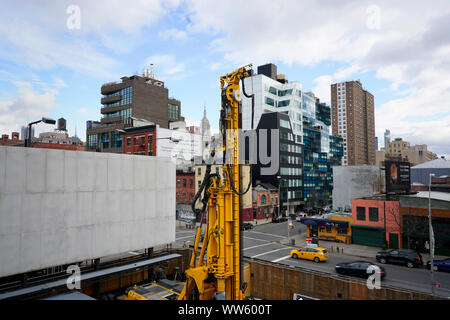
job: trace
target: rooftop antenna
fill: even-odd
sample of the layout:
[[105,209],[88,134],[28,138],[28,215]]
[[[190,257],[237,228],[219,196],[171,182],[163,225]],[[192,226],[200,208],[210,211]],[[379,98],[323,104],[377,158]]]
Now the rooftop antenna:
[[154,72],[154,65],[152,62],[150,65],[150,72],[149,76],[154,79],[155,79]]

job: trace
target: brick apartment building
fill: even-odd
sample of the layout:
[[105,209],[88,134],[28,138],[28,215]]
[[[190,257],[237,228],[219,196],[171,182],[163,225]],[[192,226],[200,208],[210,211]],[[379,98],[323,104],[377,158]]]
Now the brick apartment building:
[[360,81],[349,81],[345,82],[337,83],[331,85],[332,134],[343,137],[344,143],[344,153],[342,165],[352,165],[375,164],[376,141],[375,136],[374,105],[374,96],[369,92],[364,90]]
[[11,139],[9,139],[9,135],[7,134],[2,134],[0,142],[0,145],[7,146],[23,146],[24,142],[23,141],[19,139],[19,132],[12,132],[11,137]]
[[278,192],[278,188],[270,184],[266,183],[257,183],[254,187],[252,191],[252,212],[248,212],[247,215],[243,215],[242,219],[245,221],[257,221],[263,219],[267,219],[277,215],[279,203],[278,202],[279,197]]
[[[52,132],[47,133],[41,133],[39,138],[32,140],[32,147],[37,148],[54,149],[61,150],[84,151],[86,150],[86,146],[79,141],[75,143],[73,139],[68,137],[67,133],[63,134]],[[0,141],[0,145],[9,146],[15,146],[24,147],[24,141],[19,139],[19,132],[12,132],[12,139],[9,139],[9,136],[7,134],[3,134]],[[50,135],[54,136],[51,139]]]
[[141,155],[156,156],[156,130],[157,130],[155,125],[149,125],[145,126],[124,128],[123,140],[124,142],[124,153],[127,154]]
[[187,170],[177,170],[176,175],[176,198],[177,204],[191,204],[195,195],[195,173],[193,169],[189,169]]

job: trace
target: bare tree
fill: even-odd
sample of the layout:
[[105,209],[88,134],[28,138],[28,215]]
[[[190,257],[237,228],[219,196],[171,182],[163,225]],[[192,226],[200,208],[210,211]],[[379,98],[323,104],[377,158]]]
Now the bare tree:
[[416,247],[411,245],[414,235],[425,233],[427,232],[427,224],[423,221],[423,217],[416,216],[410,215],[401,215],[399,211],[396,212],[393,207],[386,210],[386,217],[391,217],[394,223],[395,227],[390,227],[386,225],[386,231],[390,233],[393,232],[398,232],[400,237],[406,237],[407,243],[407,248],[412,249],[417,249]]

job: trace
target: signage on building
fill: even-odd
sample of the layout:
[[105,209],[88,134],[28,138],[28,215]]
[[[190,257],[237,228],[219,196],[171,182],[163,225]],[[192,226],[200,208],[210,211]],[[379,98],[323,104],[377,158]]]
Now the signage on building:
[[410,162],[392,161],[385,161],[385,165],[386,191],[388,193],[401,193],[406,192],[407,194],[410,190],[411,181],[410,183]]

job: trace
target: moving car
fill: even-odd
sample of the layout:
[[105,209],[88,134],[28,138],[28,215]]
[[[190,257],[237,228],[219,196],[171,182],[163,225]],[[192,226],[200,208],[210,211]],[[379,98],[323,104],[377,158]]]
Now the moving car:
[[383,267],[377,265],[373,263],[366,261],[355,261],[353,262],[340,263],[335,266],[335,269],[338,274],[345,275],[353,276],[367,279],[370,275],[374,273],[376,269],[368,274],[368,269],[371,265],[379,268],[380,276],[382,280],[385,277],[386,273]]
[[294,249],[290,252],[290,256],[295,259],[301,259],[312,260],[317,263],[319,262],[328,260],[328,253],[326,249],[325,248],[317,247],[314,248],[310,247],[301,247],[303,248]]
[[254,228],[253,227],[253,225],[249,222],[242,222],[242,230],[246,230]]
[[284,216],[280,216],[276,217],[275,216],[272,218],[272,222],[275,223],[284,222],[288,220],[288,218]]
[[386,251],[381,251],[376,254],[376,260],[382,264],[389,263],[401,264],[405,265],[410,268],[423,265],[422,257],[420,253],[410,249],[393,249]]
[[[450,258],[446,258],[448,259],[438,260],[434,260],[433,263],[434,267],[433,270],[436,271],[443,271],[450,272]],[[427,266],[428,269],[430,269],[431,261],[428,261],[426,266]]]

